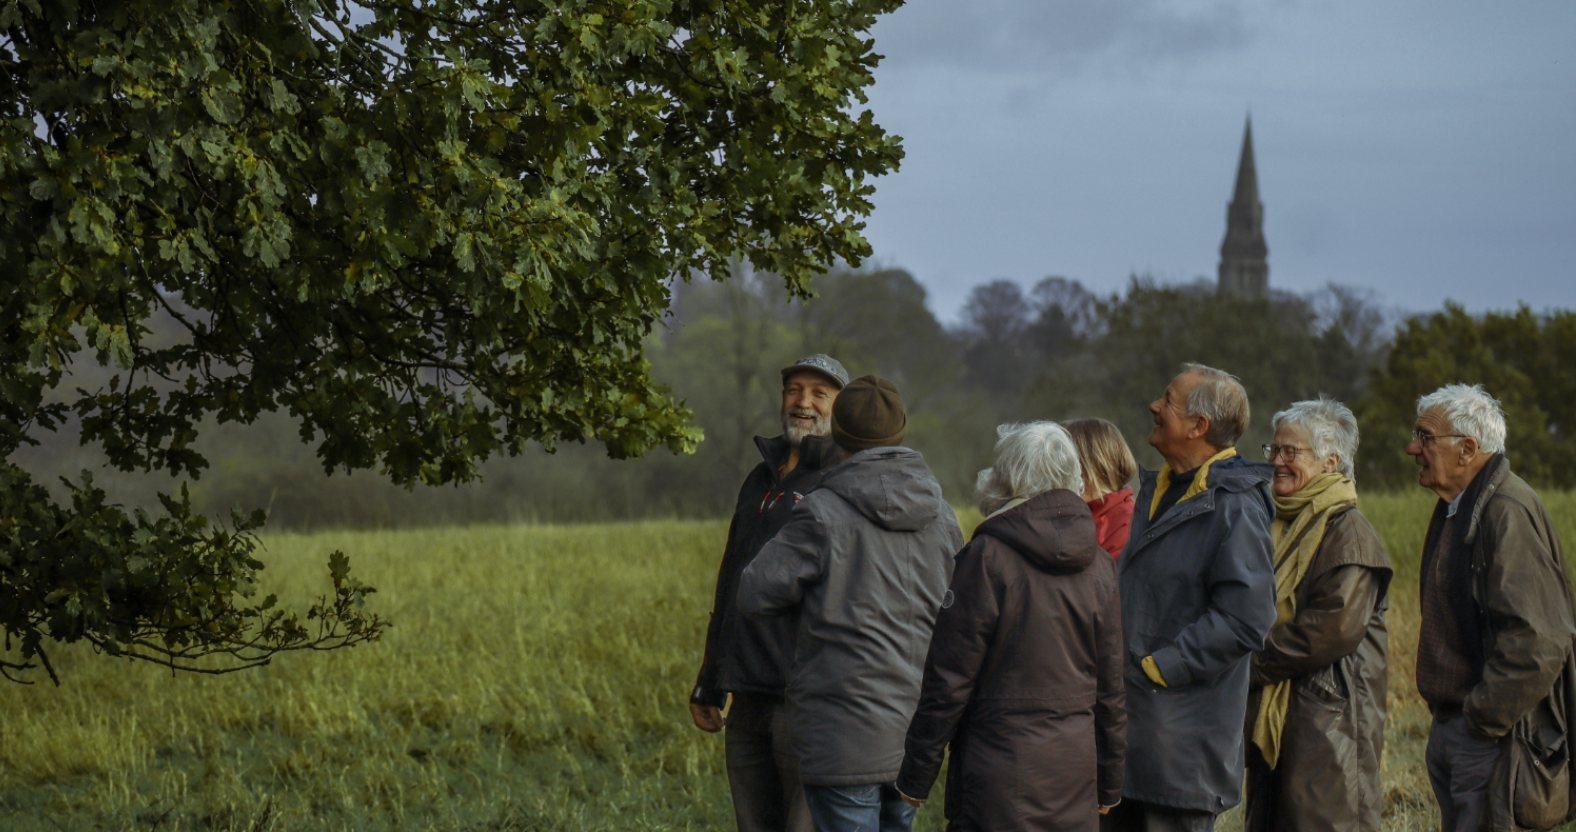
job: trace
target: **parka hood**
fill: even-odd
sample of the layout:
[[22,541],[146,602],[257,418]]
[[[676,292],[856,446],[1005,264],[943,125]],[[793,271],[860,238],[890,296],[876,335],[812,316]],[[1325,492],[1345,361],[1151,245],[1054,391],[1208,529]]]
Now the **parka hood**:
[[882,528],[895,531],[915,531],[926,528],[945,510],[951,510],[942,497],[941,488],[919,452],[905,447],[893,446],[860,451],[827,471],[818,487],[830,490],[849,503],[864,516]]
[[1272,480],[1274,469],[1270,464],[1250,461],[1239,455],[1217,462],[1210,467],[1207,475],[1209,488],[1218,487],[1229,491],[1238,492],[1247,491]]
[[1064,488],[1038,494],[1020,505],[985,520],[975,533],[996,539],[1009,546],[1038,568],[1049,572],[1066,573],[1082,571],[1098,557],[1108,557],[1099,546],[1089,507],[1079,496]]

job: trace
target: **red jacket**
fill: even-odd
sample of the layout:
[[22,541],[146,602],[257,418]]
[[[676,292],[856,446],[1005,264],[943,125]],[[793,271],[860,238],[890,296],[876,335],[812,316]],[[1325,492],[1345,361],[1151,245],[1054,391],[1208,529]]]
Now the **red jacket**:
[[1088,503],[1095,525],[1099,545],[1114,558],[1119,557],[1128,540],[1135,503],[1132,488],[1123,488]]

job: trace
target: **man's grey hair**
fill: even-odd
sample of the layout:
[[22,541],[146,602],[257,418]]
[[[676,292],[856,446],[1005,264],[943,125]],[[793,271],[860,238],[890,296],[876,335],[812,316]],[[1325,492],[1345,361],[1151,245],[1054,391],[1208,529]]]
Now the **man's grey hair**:
[[1272,417],[1272,429],[1277,431],[1286,424],[1299,427],[1308,432],[1314,454],[1321,459],[1333,454],[1337,459],[1337,470],[1349,478],[1354,476],[1355,459],[1359,441],[1359,430],[1356,417],[1350,409],[1339,401],[1322,396],[1318,399],[1295,402]]
[[1061,425],[1051,421],[1037,421],[1021,424],[1005,424],[998,427],[994,466],[980,471],[976,481],[977,500],[982,511],[990,513],[1013,499],[1026,498],[1055,489],[1065,489],[1081,495],[1084,488],[1077,451],[1070,435]]
[[1185,363],[1182,372],[1200,375],[1200,381],[1189,393],[1187,399],[1187,415],[1208,418],[1210,425],[1204,438],[1210,444],[1221,449],[1234,446],[1246,430],[1250,416],[1249,400],[1245,388],[1237,377],[1225,371],[1198,363]]
[[1452,432],[1473,437],[1484,453],[1500,453],[1504,451],[1507,431],[1504,411],[1499,401],[1478,384],[1470,385],[1457,383],[1446,385],[1418,399],[1415,413],[1419,417],[1437,408],[1450,423]]

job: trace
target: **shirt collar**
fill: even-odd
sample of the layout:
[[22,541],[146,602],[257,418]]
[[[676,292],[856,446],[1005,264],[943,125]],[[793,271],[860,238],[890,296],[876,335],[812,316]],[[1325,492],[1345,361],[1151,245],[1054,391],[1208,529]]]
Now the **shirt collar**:
[[1453,500],[1448,503],[1446,514],[1447,518],[1453,518],[1456,513],[1465,494],[1465,488]]

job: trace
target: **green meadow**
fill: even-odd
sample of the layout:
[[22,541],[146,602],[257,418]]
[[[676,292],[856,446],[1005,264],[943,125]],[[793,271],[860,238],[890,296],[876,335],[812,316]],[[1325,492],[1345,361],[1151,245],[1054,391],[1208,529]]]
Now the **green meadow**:
[[[326,580],[326,554],[343,548],[362,577],[380,588],[371,602],[395,624],[383,641],[344,652],[284,656],[261,670],[225,676],[188,676],[70,649],[55,652],[63,685],[0,686],[0,829],[294,830],[298,829],[609,830],[726,829],[732,823],[719,736],[702,734],[689,725],[685,698],[696,667],[725,520],[635,522],[594,525],[512,525],[268,535],[266,573],[283,597],[300,600]],[[1366,497],[1363,507],[1381,531],[1397,568],[1391,600],[1390,714],[1384,768],[1386,830],[1426,830],[1438,825],[1421,758],[1428,717],[1412,683],[1418,554],[1432,499],[1419,491]],[[1567,545],[1576,542],[1576,493],[1546,495]],[[941,829],[939,799],[921,811],[919,829]]]

